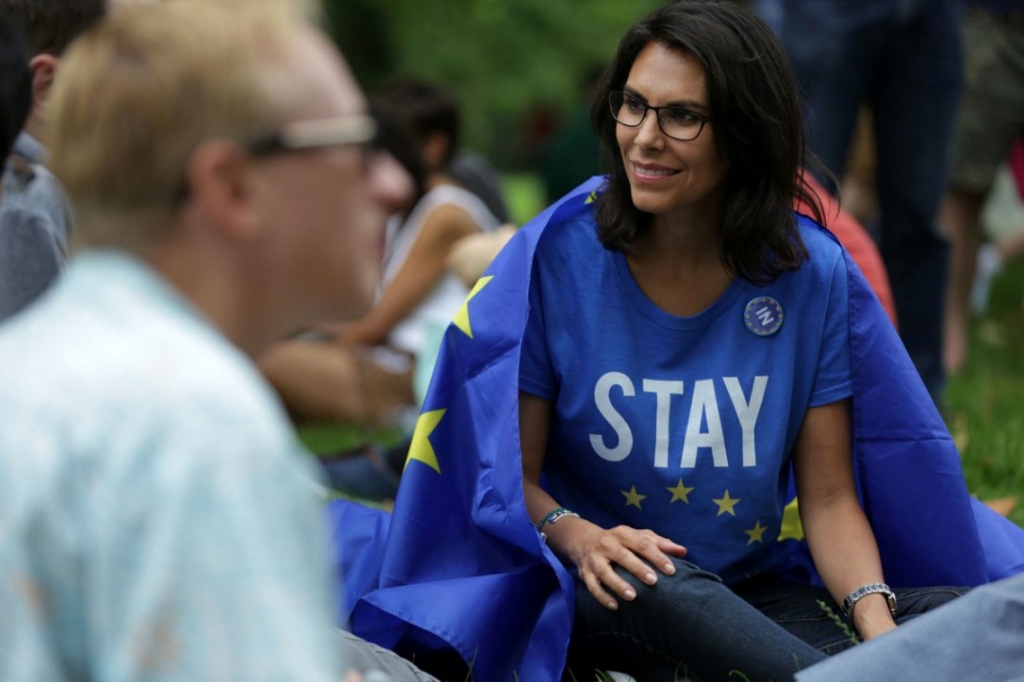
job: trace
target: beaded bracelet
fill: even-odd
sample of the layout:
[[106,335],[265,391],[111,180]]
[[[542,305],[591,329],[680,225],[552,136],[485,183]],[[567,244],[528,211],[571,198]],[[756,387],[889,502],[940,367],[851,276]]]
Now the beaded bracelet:
[[544,526],[548,523],[554,524],[560,519],[566,516],[570,516],[580,518],[580,515],[564,507],[559,507],[546,514],[536,525],[537,530],[541,531]]

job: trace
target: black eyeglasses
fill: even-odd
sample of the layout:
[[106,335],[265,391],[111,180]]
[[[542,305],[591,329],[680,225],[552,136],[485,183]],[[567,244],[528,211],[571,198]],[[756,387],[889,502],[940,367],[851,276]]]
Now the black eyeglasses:
[[628,127],[638,127],[644,122],[648,111],[654,111],[661,131],[670,138],[681,141],[692,141],[698,137],[709,119],[702,115],[687,108],[676,106],[651,106],[638,98],[620,91],[612,91],[608,97],[612,115],[616,122]]
[[380,126],[371,114],[352,114],[327,118],[295,121],[284,124],[278,131],[255,139],[244,146],[252,155],[268,155],[293,151],[300,151],[339,146],[357,145],[375,143]]

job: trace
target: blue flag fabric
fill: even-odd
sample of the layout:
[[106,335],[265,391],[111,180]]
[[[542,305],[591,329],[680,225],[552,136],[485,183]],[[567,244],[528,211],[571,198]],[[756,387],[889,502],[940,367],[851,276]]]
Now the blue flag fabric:
[[[587,213],[605,178],[597,177],[586,182],[522,228],[489,268],[448,330],[423,407],[392,516],[348,502],[332,502],[331,514],[348,592],[341,613],[356,634],[407,655],[447,648],[456,650],[478,680],[559,680],[564,667],[572,622],[574,589],[571,576],[544,544],[528,516],[523,497],[518,425],[518,369],[520,345],[526,321],[532,258],[540,233],[549,225]],[[975,585],[1024,571],[1024,531],[969,497],[955,445],[887,317],[856,266],[848,257],[855,466],[864,506],[876,534],[887,580],[895,586]],[[792,578],[817,582],[804,541],[784,540],[792,546]]]

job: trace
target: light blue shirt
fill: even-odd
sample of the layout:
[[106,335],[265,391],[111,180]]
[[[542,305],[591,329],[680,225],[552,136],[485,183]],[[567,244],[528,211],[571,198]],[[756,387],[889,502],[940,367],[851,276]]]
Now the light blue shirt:
[[252,364],[162,279],[137,260],[111,252],[84,254],[73,261],[64,278],[32,308],[0,328],[0,680],[7,682],[215,680],[290,680],[339,682],[342,668],[331,616],[335,601],[329,565],[327,533],[315,482],[315,469],[301,449],[277,401]]

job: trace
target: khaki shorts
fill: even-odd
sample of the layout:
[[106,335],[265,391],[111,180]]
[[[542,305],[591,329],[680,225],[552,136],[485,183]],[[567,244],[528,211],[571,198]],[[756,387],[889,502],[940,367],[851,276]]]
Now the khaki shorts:
[[1013,140],[1024,133],[1024,12],[1009,19],[991,15],[985,11],[968,11],[965,26],[965,86],[952,148],[950,185],[954,188],[981,194],[989,192],[1000,165],[1007,159]]

